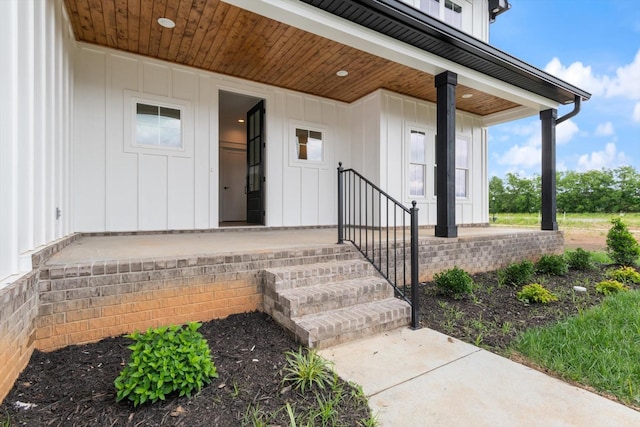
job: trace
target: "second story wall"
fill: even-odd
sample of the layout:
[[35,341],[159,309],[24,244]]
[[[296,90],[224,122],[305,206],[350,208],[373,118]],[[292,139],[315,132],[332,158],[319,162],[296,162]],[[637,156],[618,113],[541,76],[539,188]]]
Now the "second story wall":
[[487,0],[398,0],[410,5],[419,10],[477,38],[485,42],[489,41],[489,22],[488,5]]

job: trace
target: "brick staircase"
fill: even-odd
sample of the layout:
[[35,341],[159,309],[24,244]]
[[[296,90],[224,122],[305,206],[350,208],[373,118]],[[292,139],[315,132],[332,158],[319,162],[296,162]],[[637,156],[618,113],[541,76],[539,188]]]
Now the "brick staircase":
[[408,303],[395,297],[392,286],[381,277],[369,262],[361,259],[354,259],[265,269],[264,307],[266,312],[287,330],[295,336],[298,341],[311,348],[323,348],[376,333],[408,325],[411,317],[411,309]]

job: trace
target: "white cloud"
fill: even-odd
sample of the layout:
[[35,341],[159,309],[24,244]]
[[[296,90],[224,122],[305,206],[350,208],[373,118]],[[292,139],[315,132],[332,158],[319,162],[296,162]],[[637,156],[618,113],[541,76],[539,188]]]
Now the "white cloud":
[[620,67],[616,71],[616,76],[612,79],[607,91],[607,97],[618,96],[623,96],[632,99],[640,99],[640,50],[638,50],[634,59],[630,64]]
[[632,116],[633,121],[638,122],[640,122],[640,102],[639,102],[635,105]]
[[[539,169],[541,162],[541,128],[540,121],[524,124],[520,124],[509,128],[508,131],[523,143],[514,145],[503,154],[497,157],[498,164],[510,166],[512,168]],[[580,132],[576,123],[571,120],[567,120],[556,127],[556,144],[564,144],[570,141],[576,135]]]
[[579,157],[578,164],[578,171],[598,170],[605,168],[611,169],[622,165],[630,163],[630,159],[626,156],[624,152],[618,152],[614,142],[608,142],[604,150],[600,151],[595,151],[590,154],[584,154]]
[[575,135],[579,133],[579,129],[576,123],[570,119],[563,122],[556,127],[556,144],[564,144],[570,141]]
[[608,76],[597,76],[592,73],[591,66],[586,66],[581,62],[574,62],[566,68],[556,56],[545,66],[545,71],[561,79],[566,81],[595,95],[603,95],[606,91],[606,87],[610,84]]
[[639,49],[631,63],[617,68],[614,76],[602,75],[597,75],[593,73],[591,66],[586,66],[581,62],[575,62],[567,66],[563,65],[559,59],[555,57],[546,65],[545,71],[590,92],[594,95],[601,95],[608,98],[620,96],[635,100],[640,98],[640,58],[640,51]]
[[611,122],[605,122],[607,123],[602,123],[597,126],[595,131],[595,135],[598,136],[609,136],[614,134],[615,132],[613,126]]
[[541,148],[536,146],[527,144],[522,146],[516,145],[512,147],[498,159],[498,164],[508,165],[515,167],[519,167],[530,168],[539,167],[541,163]]

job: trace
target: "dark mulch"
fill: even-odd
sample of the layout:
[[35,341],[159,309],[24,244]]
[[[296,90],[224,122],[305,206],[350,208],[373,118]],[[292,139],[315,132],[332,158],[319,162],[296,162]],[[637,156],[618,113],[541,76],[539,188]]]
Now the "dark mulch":
[[[277,419],[269,421],[276,425],[288,425],[286,412],[282,409],[288,402],[298,414],[317,404],[316,394],[307,392],[303,394],[282,385],[282,371],[286,362],[285,351],[298,350],[298,345],[276,324],[267,315],[260,313],[247,313],[205,323],[199,330],[208,341],[219,376],[192,399],[171,396],[155,404],[144,404],[135,409],[127,401],[116,403],[113,382],[129,359],[131,340],[124,337],[110,338],[89,345],[72,346],[48,353],[35,351],[28,366],[22,373],[0,407],[0,422],[8,418],[11,425],[46,426],[238,426],[247,424],[252,415],[277,413]],[[345,397],[337,409],[341,416],[337,425],[356,426],[359,421],[369,417],[369,408],[364,400],[356,397],[353,387],[341,381]],[[38,405],[30,409],[18,409],[15,404],[19,402]],[[327,391],[317,391],[326,401],[329,397]]]
[[[459,300],[438,294],[432,281],[423,284],[424,290],[420,303],[421,326],[433,329],[500,354],[505,354],[517,335],[526,329],[549,324],[578,314],[580,310],[596,305],[602,300],[602,296],[595,292],[595,285],[604,279],[606,267],[601,267],[587,271],[571,271],[563,276],[536,275],[530,283],[540,283],[558,297],[558,301],[547,304],[526,304],[518,300],[516,294],[521,289],[508,286],[499,286],[497,271],[472,275],[476,287],[472,295]],[[587,288],[587,292],[575,292],[572,286],[581,286]]]

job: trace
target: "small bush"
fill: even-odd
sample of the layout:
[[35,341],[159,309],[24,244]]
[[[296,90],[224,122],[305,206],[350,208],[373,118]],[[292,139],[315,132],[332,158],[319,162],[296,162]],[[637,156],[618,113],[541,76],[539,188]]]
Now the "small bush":
[[607,237],[607,250],[609,255],[615,263],[627,266],[631,266],[634,265],[640,253],[640,246],[634,237],[628,230],[625,224],[618,218],[611,219],[612,226],[608,232]]
[[525,285],[517,294],[517,298],[521,301],[528,303],[536,303],[545,304],[559,300],[555,295],[538,283]]
[[606,296],[609,295],[620,292],[626,291],[629,289],[625,285],[615,280],[608,280],[606,281],[602,281],[596,284],[596,292],[600,293]]
[[549,274],[557,276],[561,276],[567,274],[568,270],[568,264],[563,255],[547,254],[543,254],[535,266],[537,272],[544,274]]
[[578,270],[589,270],[593,268],[593,263],[591,253],[582,249],[583,248],[578,248],[574,251],[568,251],[565,257],[568,265],[571,269]]
[[519,263],[512,263],[504,269],[498,271],[499,286],[507,285],[515,287],[519,286],[530,281],[534,273],[534,264],[528,260],[524,260]]
[[325,385],[335,383],[336,379],[335,375],[330,367],[330,363],[317,354],[315,350],[309,350],[305,353],[300,347],[297,352],[291,351],[285,353],[287,365],[284,370],[285,374],[283,382],[289,382],[293,383],[294,387],[304,393],[307,388],[310,389],[316,386],[324,390]]
[[613,280],[620,282],[624,284],[640,284],[640,274],[632,267],[623,267],[615,270],[611,270],[607,272],[607,277]]
[[207,342],[197,330],[202,324],[193,322],[188,324],[185,328],[178,326],[162,327],[154,329],[149,328],[145,333],[135,332],[127,336],[136,342],[128,347],[132,352],[129,363],[121,372],[114,382],[117,393],[117,401],[127,398],[133,402],[135,406],[150,401],[164,400],[166,395],[178,390],[180,396],[187,395],[189,398],[194,391],[199,391],[205,383],[209,383],[211,379],[218,376],[213,362],[210,355],[210,349]]
[[451,296],[456,299],[460,299],[473,291],[473,287],[474,283],[473,280],[468,273],[457,267],[453,268],[434,275],[434,282],[439,293],[442,294]]

